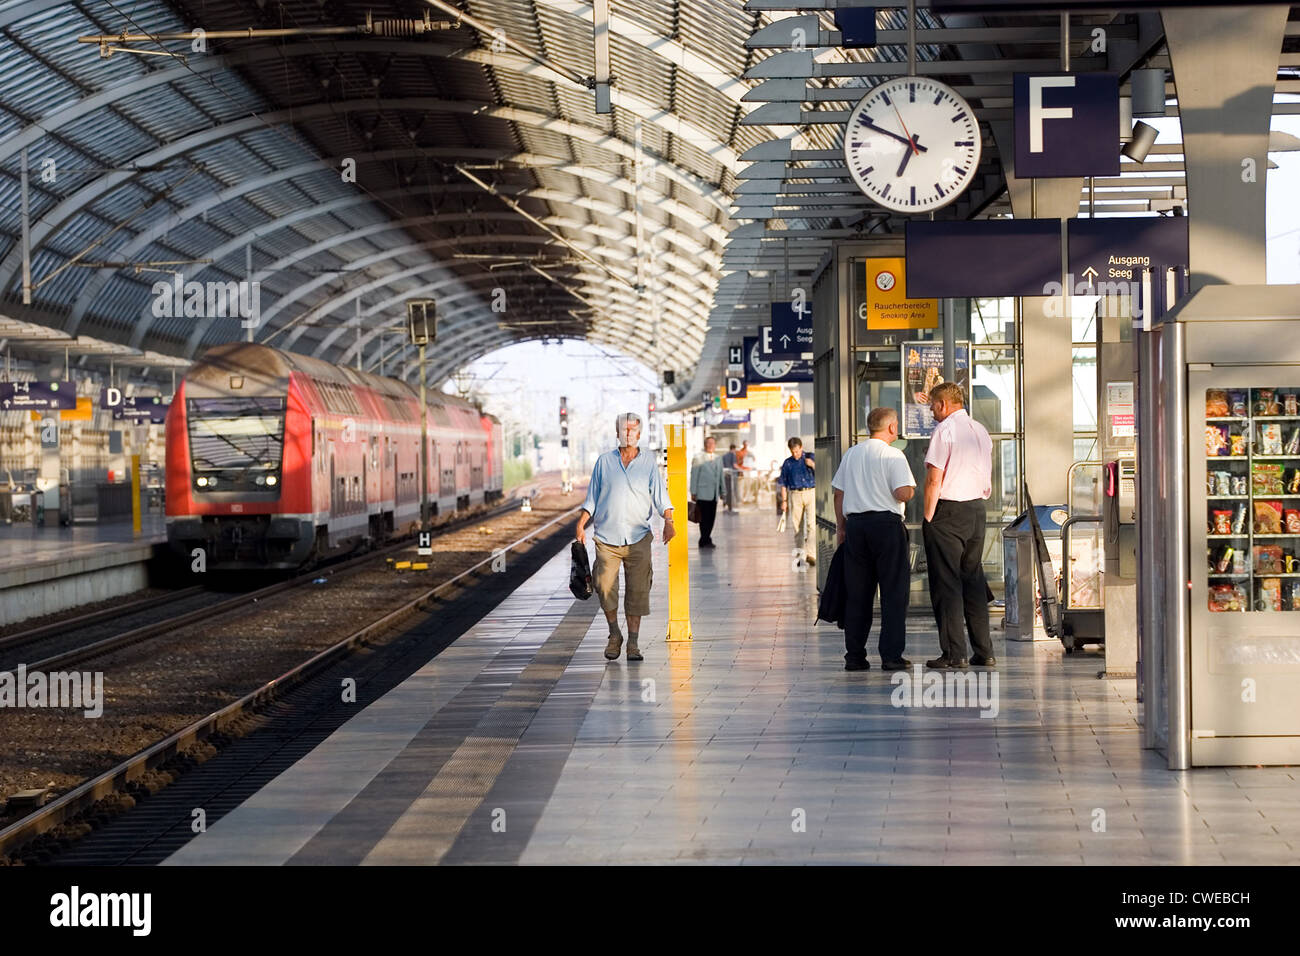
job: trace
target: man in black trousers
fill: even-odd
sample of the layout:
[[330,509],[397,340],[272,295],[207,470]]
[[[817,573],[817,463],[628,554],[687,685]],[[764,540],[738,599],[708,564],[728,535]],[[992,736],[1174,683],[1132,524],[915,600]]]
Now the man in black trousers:
[[909,598],[910,576],[907,532],[903,517],[905,503],[913,497],[916,483],[904,454],[891,446],[898,437],[898,417],[894,408],[874,408],[868,417],[869,439],[847,449],[832,480],[838,543],[844,546],[842,558],[846,600],[844,618],[846,671],[869,670],[866,647],[873,620],[873,604],[879,587],[882,617],[879,644],[883,671],[907,670],[911,663],[902,657],[905,646],[905,622]]
[[982,564],[986,521],[986,502],[991,492],[991,440],[987,430],[965,412],[963,391],[956,383],[943,383],[930,390],[930,408],[937,423],[926,457],[923,537],[927,558],[931,599],[939,631],[940,657],[926,662],[933,669],[958,669],[967,667],[966,639],[968,634],[972,652],[970,665],[992,667],[996,665],[990,635],[988,605],[990,593]]

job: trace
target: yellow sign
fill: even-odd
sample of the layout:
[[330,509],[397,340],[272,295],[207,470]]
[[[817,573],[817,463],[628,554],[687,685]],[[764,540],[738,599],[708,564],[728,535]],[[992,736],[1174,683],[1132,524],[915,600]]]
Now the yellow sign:
[[667,440],[667,491],[671,504],[683,504],[683,508],[674,508],[674,517],[681,516],[681,529],[668,544],[669,586],[669,619],[666,640],[670,642],[684,642],[692,640],[689,600],[689,552],[685,502],[688,497],[688,473],[685,442],[685,430],[683,426],[669,425],[665,428]]
[[769,409],[778,409],[782,407],[781,398],[781,385],[750,384],[747,388],[747,394],[745,398],[733,398],[724,400],[724,408],[742,410]]
[[866,282],[865,299],[858,307],[858,319],[865,322],[867,331],[918,329],[934,329],[938,327],[938,299],[908,299],[906,295],[905,258],[901,257],[866,258]]
[[792,393],[787,398],[783,406],[783,410],[786,415],[790,415],[799,414],[801,407],[797,394]]
[[[63,421],[90,421],[93,417],[93,406],[92,399],[88,397],[78,397],[76,400],[77,404],[75,409],[65,409],[59,410],[59,419]],[[50,412],[30,411],[31,421],[39,422],[50,416]]]

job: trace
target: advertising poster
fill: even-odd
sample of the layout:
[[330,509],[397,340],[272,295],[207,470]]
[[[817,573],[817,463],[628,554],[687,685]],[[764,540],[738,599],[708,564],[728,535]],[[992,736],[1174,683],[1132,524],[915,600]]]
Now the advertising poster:
[[[935,423],[929,407],[929,390],[943,381],[943,342],[912,341],[902,344],[903,400],[901,435],[907,438],[928,438],[933,432]],[[968,406],[970,402],[969,342],[958,342],[955,346],[955,368],[958,384],[963,388]]]

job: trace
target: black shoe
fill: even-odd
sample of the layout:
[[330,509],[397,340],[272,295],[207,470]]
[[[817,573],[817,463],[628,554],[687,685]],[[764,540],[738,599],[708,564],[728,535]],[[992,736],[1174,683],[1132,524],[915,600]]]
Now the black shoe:
[[973,655],[970,659],[970,665],[977,667],[996,667],[996,659],[992,656],[985,657],[978,655]]
[[926,667],[932,669],[940,670],[951,669],[965,669],[967,666],[967,661],[963,659],[952,660],[946,657],[940,657],[926,662]]
[[886,672],[901,671],[911,668],[911,662],[905,658],[901,658],[893,661],[882,661],[881,669]]
[[859,671],[870,670],[870,662],[866,660],[861,661],[847,661],[844,668],[847,671]]
[[705,549],[710,548],[714,548],[716,545],[710,540],[703,540],[699,542],[699,547]]

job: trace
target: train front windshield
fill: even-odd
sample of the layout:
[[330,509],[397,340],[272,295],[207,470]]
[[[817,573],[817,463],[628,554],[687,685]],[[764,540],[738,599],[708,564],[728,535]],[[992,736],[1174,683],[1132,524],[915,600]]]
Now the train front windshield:
[[272,397],[193,399],[187,401],[187,418],[193,479],[198,489],[206,491],[272,491],[279,482],[283,456],[285,413],[285,399]]

